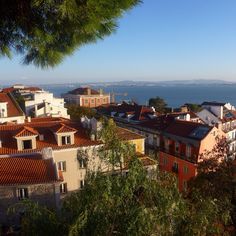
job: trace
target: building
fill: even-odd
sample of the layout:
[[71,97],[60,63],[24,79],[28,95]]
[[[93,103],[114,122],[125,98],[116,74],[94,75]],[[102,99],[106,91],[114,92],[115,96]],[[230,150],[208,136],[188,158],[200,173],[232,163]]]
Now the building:
[[220,138],[224,136],[224,134],[221,130],[214,126],[210,126],[194,122],[184,121],[179,120],[175,120],[171,123],[162,131],[160,143],[159,162],[160,168],[161,170],[170,172],[175,173],[177,177],[180,191],[186,189],[188,180],[196,175],[197,165],[200,160],[201,155],[207,151],[211,151],[215,146],[217,142],[217,138]]
[[235,158],[236,154],[236,112],[235,107],[230,104],[231,103],[210,102],[203,102],[201,105],[202,109],[201,111],[197,113],[197,114],[205,124],[207,124],[211,126],[215,126],[216,125],[224,132],[226,137],[229,144],[229,152],[232,158]]
[[64,107],[65,103],[63,98],[55,98],[52,93],[45,91],[41,90],[43,91],[37,91],[31,94],[31,95],[30,99],[25,100],[25,109],[26,115],[34,117],[45,117],[49,116],[54,117],[61,117],[69,119],[70,117],[67,112],[67,108]]
[[23,123],[25,120],[25,116],[19,105],[17,103],[14,98],[10,93],[0,92],[0,124],[6,123],[8,122],[19,123]]
[[138,103],[129,103],[123,102],[120,104],[113,104],[101,106],[96,109],[98,113],[104,115],[108,117],[112,117],[116,122],[121,123],[137,124],[149,120],[156,118],[158,114],[156,113],[154,108],[152,107],[141,105],[136,104]]
[[40,88],[36,87],[29,87],[22,85],[15,85],[13,86],[8,88],[4,88],[3,91],[11,93],[20,104],[19,105],[23,108],[26,115],[26,116],[37,117],[45,117],[49,116],[54,117],[61,117],[69,119],[70,117],[67,112],[67,108],[64,107],[65,103],[63,98],[57,98],[51,93]]
[[93,108],[96,107],[106,104],[110,104],[110,94],[105,94],[101,88],[99,91],[87,87],[85,88],[78,88],[68,92],[68,93],[62,95],[62,96],[68,104],[69,103],[75,104],[80,106]]
[[7,219],[6,214],[8,207],[13,205],[22,200],[28,198],[32,200],[36,201],[40,204],[47,206],[51,208],[55,208],[59,207],[60,199],[60,182],[64,180],[55,165],[52,159],[41,159],[36,157],[28,156],[23,156],[19,157],[12,157],[0,158],[0,223],[7,223]]
[[145,138],[145,150],[148,154],[150,150],[152,152],[154,152],[157,156],[160,145],[160,139],[161,133],[169,124],[175,120],[182,120],[194,122],[201,123],[201,121],[197,115],[195,113],[191,112],[178,112],[173,113],[169,113],[165,115],[157,115],[157,116],[150,119],[150,118],[137,123],[129,122],[121,122],[120,120],[116,120],[117,124],[121,127],[126,128],[136,133],[144,136]]
[[[94,133],[95,131],[88,127],[85,128],[83,123],[77,122],[73,122],[69,120],[61,118],[49,118],[32,118],[32,120],[23,124],[16,124],[0,125],[0,158],[8,157],[9,158],[25,156],[25,157],[36,158],[40,155],[44,159],[53,159],[53,160],[57,167],[62,173],[63,177],[63,181],[60,186],[61,197],[70,192],[83,188],[85,180],[86,173],[88,169],[93,171],[104,170],[105,167],[98,154],[98,150],[103,143],[95,138]],[[132,143],[135,147],[136,152],[144,154],[144,137],[134,133],[126,129],[118,128],[117,132],[120,138],[125,141]],[[95,119],[90,122],[93,123]]]

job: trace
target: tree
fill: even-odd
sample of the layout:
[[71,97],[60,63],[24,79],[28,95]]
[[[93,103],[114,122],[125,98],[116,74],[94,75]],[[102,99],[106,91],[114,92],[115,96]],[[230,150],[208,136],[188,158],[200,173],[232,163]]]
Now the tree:
[[22,234],[20,235],[32,235],[39,236],[43,235],[47,236],[48,235],[65,235],[65,228],[61,222],[59,217],[56,214],[56,212],[45,207],[41,206],[37,203],[28,200],[24,200],[10,207],[8,210],[9,215],[11,215],[15,217],[18,216],[16,215],[21,216],[21,230]]
[[228,144],[225,139],[220,139],[214,149],[210,152],[205,152],[201,157],[201,162],[199,162],[197,170],[198,175],[189,182],[189,187],[188,198],[195,204],[205,198],[210,204],[206,208],[209,214],[211,215],[214,229],[221,233],[218,234],[222,235],[222,232],[228,228],[232,223],[236,226],[236,216],[235,212],[236,202],[235,194],[236,186],[236,166],[233,160],[230,158],[228,150]]
[[155,98],[150,98],[149,101],[149,106],[153,106],[156,110],[156,111],[161,113],[165,112],[166,108],[167,108],[167,104],[164,99],[163,99],[158,96]]
[[147,177],[146,172],[137,158],[135,158],[130,162],[128,175],[125,177],[121,175],[107,175],[99,174],[90,176],[84,189],[77,193],[73,194],[65,201],[63,215],[67,218],[69,235],[128,235],[173,235],[177,231],[182,218],[184,215],[184,202],[177,188],[176,182],[173,176],[161,173],[162,179],[159,175],[158,181]]
[[34,65],[43,67],[54,66],[60,63],[64,57],[73,53],[78,48],[88,43],[95,42],[99,39],[103,39],[106,36],[111,34],[116,28],[118,18],[126,11],[139,4],[141,0],[64,0],[60,1],[54,0],[0,0],[0,13],[1,17],[0,22],[0,55],[11,57],[12,52],[24,55],[23,62],[26,64],[33,63]]
[[104,120],[103,124],[103,128],[100,133],[99,135],[104,144],[99,150],[99,157],[100,157],[102,161],[106,163],[108,167],[111,166],[113,172],[117,170],[118,168],[122,173],[122,170],[124,166],[129,160],[135,156],[135,147],[126,141],[122,140],[121,139],[118,134],[118,129],[113,119],[107,119],[109,120]]
[[189,103],[188,104],[184,104],[188,107],[189,110],[193,112],[197,112],[201,111],[202,108],[201,107],[199,104]]
[[93,117],[97,114],[96,113],[93,109],[73,104],[67,104],[66,107],[68,109],[68,113],[70,116],[72,120],[74,120],[79,121],[81,117],[86,116],[89,118]]

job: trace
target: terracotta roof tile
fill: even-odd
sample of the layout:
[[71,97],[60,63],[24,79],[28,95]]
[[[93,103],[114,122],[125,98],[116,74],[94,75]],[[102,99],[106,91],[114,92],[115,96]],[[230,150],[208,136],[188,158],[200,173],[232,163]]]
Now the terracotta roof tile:
[[38,131],[30,127],[25,126],[21,128],[20,128],[19,132],[18,130],[15,136],[16,137],[22,137],[36,135],[40,134],[38,132]]
[[90,89],[91,93],[91,95],[97,95],[101,94],[97,91],[93,89],[87,88],[77,88],[73,90],[68,92],[69,94],[82,95],[88,95],[88,89]]
[[144,139],[144,136],[138,134],[127,129],[122,128],[118,127],[117,126],[117,131],[118,137],[122,139],[123,140],[131,140],[140,139]]
[[57,125],[53,127],[52,126],[52,131],[56,133],[60,133],[71,132],[77,132],[77,130],[71,127],[69,127],[69,126],[62,123],[61,123]]
[[26,123],[28,128],[29,127],[45,137],[40,141],[38,136],[36,139],[36,149],[29,149],[18,151],[16,139],[14,137],[20,129],[24,128],[25,124],[5,125],[0,125],[0,139],[2,142],[2,146],[0,149],[0,155],[10,155],[24,153],[35,153],[40,152],[43,148],[47,147],[51,147],[55,150],[62,149],[66,149],[87,146],[92,146],[97,145],[102,143],[98,141],[92,141],[87,133],[87,129],[83,128],[81,124],[77,122],[73,122],[69,120],[64,119],[63,124],[64,124],[78,131],[74,135],[74,144],[69,144],[61,146],[58,146],[53,131],[52,133],[52,128],[56,125],[60,125],[63,119],[57,118],[59,119],[51,118],[42,118],[42,122],[40,122],[40,118],[36,118],[36,123],[34,119],[30,122]]
[[182,137],[196,139],[200,140],[204,138],[210,131],[213,127],[195,122],[178,120],[174,120],[164,131],[166,133]]
[[8,117],[22,116],[23,114],[23,112],[17,104],[13,97],[8,93],[0,92],[0,101],[3,102],[7,102],[7,113]]
[[32,157],[23,158],[25,157],[10,157],[6,158],[0,158],[0,185],[4,185],[27,184],[37,184],[53,182],[59,181],[57,177],[56,169],[51,159],[45,160],[35,159]]

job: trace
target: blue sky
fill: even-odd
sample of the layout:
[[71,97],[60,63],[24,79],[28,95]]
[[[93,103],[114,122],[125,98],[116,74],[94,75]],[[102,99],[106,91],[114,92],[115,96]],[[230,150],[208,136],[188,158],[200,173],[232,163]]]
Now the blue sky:
[[134,80],[145,80],[149,81],[160,80],[215,79],[220,79],[236,81],[236,0],[143,0],[143,4],[135,8],[126,14],[119,21],[119,26],[115,34],[95,44],[91,44],[84,47],[75,52],[73,56],[66,58],[62,64],[53,69],[42,70],[33,66],[29,66],[21,65],[21,57],[15,57],[11,60],[4,58],[0,58],[0,82],[4,84],[7,83],[32,83],[30,84],[49,83],[80,82]]

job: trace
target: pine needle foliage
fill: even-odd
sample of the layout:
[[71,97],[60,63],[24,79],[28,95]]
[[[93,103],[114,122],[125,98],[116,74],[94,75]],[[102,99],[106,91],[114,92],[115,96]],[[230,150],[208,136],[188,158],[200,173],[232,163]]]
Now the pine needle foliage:
[[35,65],[43,68],[48,67],[53,67],[61,63],[65,56],[70,55],[77,49],[88,43],[92,43],[109,35],[114,32],[117,26],[117,20],[128,10],[140,3],[140,0],[0,0],[0,56],[4,56],[11,57],[13,52],[23,55],[23,63],[28,64],[32,63]]

